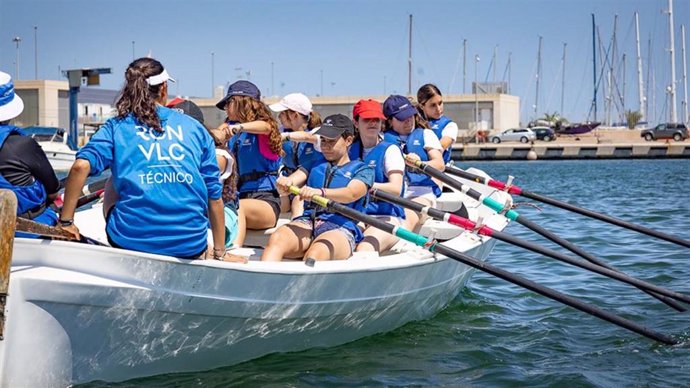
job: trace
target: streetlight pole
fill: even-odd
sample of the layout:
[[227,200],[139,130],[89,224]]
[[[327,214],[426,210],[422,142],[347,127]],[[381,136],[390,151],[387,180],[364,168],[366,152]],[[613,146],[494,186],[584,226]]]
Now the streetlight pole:
[[135,41],[133,40],[131,41],[132,45],[132,61],[136,60],[135,59]]
[[272,95],[276,95],[274,87],[274,62],[271,62],[271,93]]
[[34,39],[35,59],[35,78],[37,81],[38,77],[38,59],[37,40],[37,26],[34,26]]
[[323,88],[323,70],[320,70],[320,95],[322,96],[324,95]]
[[214,71],[214,52],[212,52],[211,55],[211,81],[212,91],[211,96],[213,99],[215,90]]
[[475,140],[477,144],[479,141],[479,122],[478,101],[478,86],[477,82],[478,76],[478,64],[480,60],[479,55],[475,55],[475,79],[474,83],[475,103]]
[[16,43],[16,52],[15,71],[15,80],[19,80],[18,70],[19,72],[19,44],[21,41],[21,37],[17,36],[12,39],[12,41]]

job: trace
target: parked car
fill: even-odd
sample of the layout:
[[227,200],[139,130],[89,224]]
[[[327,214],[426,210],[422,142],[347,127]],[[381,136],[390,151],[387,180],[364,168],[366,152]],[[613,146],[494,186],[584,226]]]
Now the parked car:
[[641,137],[648,141],[660,139],[672,139],[676,141],[682,141],[689,138],[688,130],[685,124],[681,123],[662,123],[653,128],[648,129],[641,131]]
[[537,140],[550,141],[555,140],[556,136],[555,131],[552,129],[548,127],[533,127],[532,130],[535,134]]
[[536,135],[531,129],[525,128],[515,128],[506,130],[501,133],[490,137],[490,141],[493,143],[500,143],[503,141],[519,141],[523,143],[527,143],[536,139]]

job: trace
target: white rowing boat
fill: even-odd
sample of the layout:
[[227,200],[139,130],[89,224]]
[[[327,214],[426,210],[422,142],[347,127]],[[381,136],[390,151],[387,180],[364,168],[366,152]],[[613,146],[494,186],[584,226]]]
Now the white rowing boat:
[[55,171],[61,172],[68,171],[71,167],[75,160],[76,151],[72,150],[67,144],[64,129],[52,127],[29,127],[24,129],[25,133],[34,138],[45,153],[51,165]]
[[[4,337],[0,344],[0,386],[63,386],[97,380],[112,382],[166,373],[198,371],[231,365],[272,353],[297,351],[314,347],[331,347],[374,334],[392,330],[408,322],[432,317],[455,299],[474,271],[466,265],[403,242],[381,255],[355,254],[350,260],[318,262],[312,267],[299,262],[259,262],[261,249],[243,248],[237,253],[252,254],[248,264],[188,260],[71,242],[16,238],[14,243]],[[433,233],[447,245],[482,260],[486,260],[496,240],[463,231],[454,226],[428,220],[420,234]],[[473,218],[481,217],[486,225],[501,231],[508,221],[460,193],[455,192],[442,195],[438,207],[455,211],[463,200]],[[76,222],[85,234],[100,240],[105,240],[100,207],[78,213]],[[463,182],[503,203],[511,201],[509,195],[469,182]],[[247,240],[256,243],[266,242],[267,234],[258,233]]]

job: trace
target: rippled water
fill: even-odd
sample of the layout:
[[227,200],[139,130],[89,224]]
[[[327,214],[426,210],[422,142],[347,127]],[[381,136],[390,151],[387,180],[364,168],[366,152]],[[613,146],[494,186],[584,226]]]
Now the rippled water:
[[[678,313],[636,289],[499,242],[489,258],[490,263],[610,310],[656,330],[686,340],[682,345],[664,346],[478,271],[460,295],[448,308],[429,320],[412,323],[392,332],[367,338],[335,348],[310,350],[298,353],[272,355],[236,366],[200,373],[157,376],[108,386],[218,386],[239,385],[267,386],[427,386],[670,387],[690,386],[690,312]],[[690,240],[690,160],[617,161],[499,162],[472,164],[504,182],[509,174],[516,176],[515,184],[526,189],[684,238]],[[521,205],[517,211],[629,274],[690,295],[690,250],[545,205],[538,205],[540,209]],[[505,230],[510,234],[559,249],[514,222]],[[529,202],[516,196],[516,203]]]

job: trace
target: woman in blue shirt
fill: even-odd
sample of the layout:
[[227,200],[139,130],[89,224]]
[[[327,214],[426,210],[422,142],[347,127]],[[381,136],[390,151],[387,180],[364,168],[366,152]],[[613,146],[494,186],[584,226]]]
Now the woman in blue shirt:
[[[317,165],[326,161],[321,152],[317,149],[316,144],[318,137],[310,133],[321,125],[321,116],[313,110],[312,104],[308,97],[301,93],[291,93],[282,98],[279,102],[269,105],[270,109],[278,114],[278,118],[283,127],[283,149],[285,153],[283,161],[282,175],[289,176],[301,167],[308,171]],[[290,211],[293,218],[299,216],[303,213],[303,201],[298,198],[281,192],[281,211]]]
[[[73,223],[76,202],[87,177],[97,175],[107,168],[111,169],[114,189],[119,197],[106,218],[106,230],[109,241],[115,247],[191,259],[203,257],[225,259],[223,203],[221,199],[221,186],[212,138],[199,122],[179,112],[164,107],[168,92],[168,81],[174,82],[160,62],[150,58],[140,58],[130,64],[125,73],[125,84],[116,102],[117,116],[107,121],[78,153],[67,179],[64,204],[58,226],[78,236],[80,232]],[[213,248],[208,255],[207,231],[209,220],[213,234]]]
[[238,246],[243,245],[247,229],[260,230],[271,228],[276,225],[281,210],[280,195],[277,188],[276,180],[284,152],[282,148],[282,141],[277,122],[266,105],[262,102],[260,90],[252,82],[241,80],[229,85],[226,96],[217,103],[216,107],[225,111],[227,115],[227,121],[211,133],[222,144],[226,143],[235,160],[238,176],[239,209],[238,216],[238,236],[235,242]]
[[[384,135],[384,140],[399,145],[406,156],[426,162],[431,166],[442,171],[446,168],[443,160],[441,144],[435,134],[429,129],[424,119],[418,114],[418,110],[407,97],[399,95],[391,95],[384,102],[384,113],[387,119],[386,125],[387,129]],[[434,207],[436,206],[436,198],[441,195],[441,189],[429,176],[419,171],[415,167],[408,166],[405,173],[406,188],[404,193],[404,197],[424,205]],[[405,229],[414,230],[423,224],[427,216],[405,208]]]
[[[402,196],[404,184],[403,177],[405,170],[405,162],[401,150],[397,145],[383,140],[382,130],[385,119],[381,104],[376,100],[358,100],[353,109],[354,124],[358,132],[357,138],[349,148],[349,157],[353,160],[361,160],[367,165],[373,168],[375,172],[373,188],[397,196]],[[364,240],[356,246],[356,251],[375,251],[382,252],[391,248],[400,239],[395,236],[368,225],[364,231]],[[367,205],[366,213],[385,222],[398,226],[402,225],[405,215],[402,207],[371,198]]]
[[[294,185],[301,186],[300,197],[304,200],[310,200],[313,195],[318,195],[343,204],[356,210],[364,211],[369,188],[373,185],[373,169],[359,160],[349,160],[348,148],[352,143],[354,136],[354,128],[351,120],[344,115],[336,114],[326,118],[316,134],[321,136],[322,153],[328,162],[320,164],[310,171],[300,169],[289,177],[279,177],[277,182],[284,190]],[[356,222],[337,213],[333,213],[310,204],[305,211],[304,215],[281,227],[272,234],[261,259],[265,261],[279,261],[285,258],[297,259],[334,260],[350,258],[356,244],[364,238]]]

